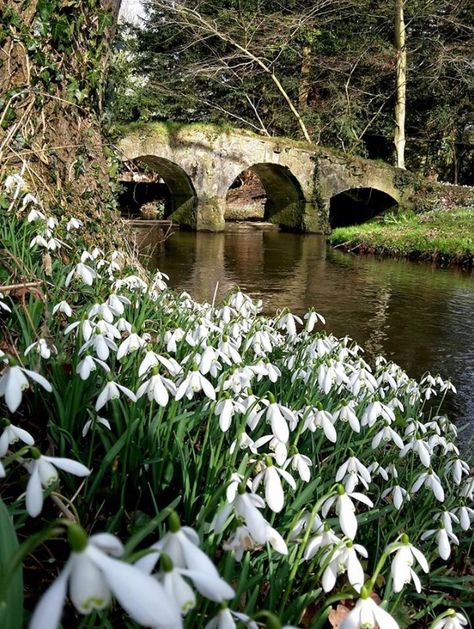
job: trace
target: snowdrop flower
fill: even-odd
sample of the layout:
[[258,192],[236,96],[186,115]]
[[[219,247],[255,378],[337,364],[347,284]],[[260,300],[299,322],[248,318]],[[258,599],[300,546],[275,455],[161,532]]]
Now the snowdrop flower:
[[[27,222],[29,223],[34,222],[40,220],[46,220],[46,216],[40,211],[36,209],[32,209],[29,213],[27,217]],[[25,199],[29,196],[27,195],[26,195],[23,200],[23,206],[25,207],[28,203],[25,204]]]
[[357,602],[355,606],[343,620],[339,629],[374,629],[377,627],[384,629],[399,629],[399,625],[390,614],[383,609],[372,599],[364,588],[361,589],[361,597]]
[[402,536],[401,547],[397,543],[389,553],[395,552],[396,553],[391,566],[391,573],[393,581],[393,588],[395,593],[399,593],[405,585],[413,581],[417,592],[421,593],[421,584],[419,578],[412,568],[413,564],[417,562],[425,573],[429,573],[429,565],[424,555],[409,542],[408,536],[404,534]]
[[136,397],[134,393],[127,388],[113,381],[109,381],[104,388],[96,400],[95,409],[98,412],[102,407],[106,405],[108,401],[113,400],[119,399],[121,392],[133,402],[136,402]]
[[65,314],[68,318],[72,316],[72,310],[68,303],[65,301],[61,301],[53,307],[52,313],[53,315],[57,313],[58,312]]
[[98,315],[102,319],[109,323],[113,323],[114,317],[114,313],[107,303],[96,303],[89,309],[88,314],[88,318],[92,319]]
[[204,629],[236,629],[241,623],[245,625],[247,629],[258,629],[258,624],[245,614],[233,611],[225,607],[219,611],[217,615],[213,618],[205,625]]
[[438,529],[431,529],[426,531],[421,535],[421,539],[425,540],[432,536],[435,536],[437,542],[439,555],[442,559],[447,560],[450,556],[451,552],[451,548],[450,541],[459,546],[459,540],[455,534],[448,531],[443,525]]
[[24,190],[26,186],[26,182],[20,174],[16,173],[12,175],[7,176],[4,182],[4,188],[9,192],[14,191],[14,198],[16,199],[20,191]]
[[384,490],[381,495],[382,498],[388,498],[392,493],[392,500],[394,505],[397,510],[400,510],[404,501],[409,501],[410,497],[409,493],[403,488],[399,485],[395,485]]
[[66,278],[65,282],[65,286],[68,287],[73,279],[75,277],[80,278],[86,285],[91,286],[94,280],[97,276],[96,271],[89,266],[80,261],[71,271],[70,271]]
[[45,359],[49,359],[51,355],[51,348],[57,353],[57,351],[55,347],[50,348],[47,343],[45,339],[41,338],[36,342],[33,343],[26,348],[24,352],[25,357],[27,355],[34,349],[38,355]]
[[110,422],[106,419],[97,415],[96,417],[91,419],[86,422],[83,428],[82,432],[82,436],[85,437],[88,433],[91,428],[97,425],[102,425],[110,431],[111,427]]
[[155,367],[151,377],[141,385],[137,391],[136,398],[140,399],[143,395],[147,394],[149,400],[155,400],[156,403],[163,407],[167,405],[169,401],[169,393],[174,396],[176,395],[176,387],[172,381],[162,376],[158,373]]
[[206,396],[212,400],[216,400],[216,395],[215,390],[210,381],[197,370],[192,371],[191,370],[181,383],[177,390],[175,398],[178,401],[186,396],[190,401],[194,396],[194,395],[202,390]]
[[308,409],[305,411],[306,417],[303,427],[303,431],[309,429],[312,433],[319,429],[322,429],[327,439],[333,443],[336,443],[337,439],[337,434],[332,421],[332,415],[328,411],[316,409]]
[[66,230],[69,232],[73,230],[81,228],[83,226],[83,222],[79,219],[72,217],[68,222],[66,226]]
[[179,328],[178,328],[173,331],[168,330],[165,334],[164,339],[166,345],[166,349],[168,353],[176,353],[178,348],[178,344],[183,340],[186,335],[185,331]]
[[[28,193],[23,197],[22,201],[22,205],[23,209],[27,207],[28,205],[32,204],[37,205],[39,204],[38,200],[35,196],[30,193]],[[30,216],[29,214],[27,218],[28,222],[31,222],[29,216]],[[43,214],[42,218],[45,218]]]
[[346,492],[352,492],[360,480],[367,490],[371,480],[371,476],[369,471],[355,456],[351,456],[345,463],[338,468],[335,478],[336,482],[343,482],[345,486]]
[[110,350],[117,351],[117,346],[113,340],[102,334],[96,332],[79,350],[79,355],[83,353],[90,348],[93,348],[97,356],[100,360],[104,361],[108,359],[110,354]]
[[156,629],[181,626],[181,618],[175,601],[168,596],[163,587],[156,579],[142,572],[134,566],[114,558],[122,554],[123,548],[119,540],[111,534],[105,533],[94,535],[88,539],[84,531],[77,525],[70,525],[68,533],[72,552],[63,570],[53,584],[45,593],[34,611],[30,624],[30,629],[57,629],[62,613],[64,603],[69,583],[69,595],[74,606],[81,614],[89,614],[95,609],[103,609],[109,605],[113,595],[134,621],[146,627],[152,627]]
[[226,398],[220,400],[217,404],[214,411],[215,415],[219,417],[219,426],[222,432],[226,432],[230,427],[234,413],[236,412],[236,407],[231,399]]
[[422,464],[426,467],[430,467],[431,457],[432,451],[427,442],[421,439],[414,439],[406,445],[403,448],[400,452],[400,457],[403,458],[411,450],[417,453],[419,457]]
[[265,413],[265,419],[268,424],[270,424],[273,434],[278,440],[284,443],[287,443],[289,439],[289,429],[295,430],[297,420],[293,412],[288,408],[271,400]]
[[297,471],[301,479],[305,482],[309,482],[311,476],[311,472],[310,467],[312,466],[312,462],[310,458],[301,454],[297,453],[287,459],[284,465],[285,470],[289,465],[293,471]]
[[341,529],[346,536],[353,540],[356,534],[358,526],[357,519],[355,515],[355,507],[352,499],[362,502],[371,508],[374,506],[372,501],[363,494],[356,492],[351,492],[347,493],[342,485],[337,485],[337,495],[328,498],[324,503],[321,510],[323,517],[326,517],[331,508],[335,503],[335,511],[339,518],[339,522]]
[[11,313],[11,308],[5,303],[3,294],[0,291],[0,309],[1,309],[9,313]]
[[247,526],[238,526],[232,535],[227,541],[223,542],[223,550],[234,552],[235,561],[241,562],[244,552],[253,550],[255,547],[255,543]]
[[469,475],[470,471],[469,463],[461,459],[457,458],[448,462],[445,468],[446,473],[451,472],[454,481],[457,485],[461,485],[463,475]]
[[316,312],[311,310],[304,315],[306,322],[305,328],[307,332],[311,333],[319,320],[324,326],[326,324],[324,317]]
[[428,488],[432,491],[437,500],[443,502],[445,498],[444,490],[442,486],[438,475],[430,468],[427,472],[420,474],[412,486],[411,493],[416,493],[423,485]]
[[131,301],[126,297],[115,293],[111,293],[108,298],[106,303],[110,309],[116,316],[120,316],[124,313],[126,305],[131,305]]
[[159,557],[163,553],[169,556],[175,567],[179,569],[180,574],[189,577],[198,591],[207,598],[216,602],[221,602],[234,597],[234,590],[220,577],[216,568],[212,562],[203,551],[199,549],[199,539],[197,533],[189,527],[181,527],[177,514],[173,511],[168,520],[169,530],[162,539],[152,546],[153,551],[137,561],[135,565],[148,574],[152,571]]
[[461,528],[465,531],[469,530],[471,523],[474,519],[474,509],[463,505],[463,506],[456,508],[455,511],[459,519],[460,524]]
[[125,356],[140,349],[145,345],[146,341],[142,337],[135,333],[131,333],[120,345],[117,352],[117,359],[119,360]]
[[382,403],[378,401],[374,401],[368,405],[363,414],[361,421],[361,425],[364,426],[372,427],[375,423],[379,417],[380,417],[390,424],[395,420],[395,416],[393,410],[389,406]]
[[468,626],[468,621],[464,615],[458,612],[453,609],[449,609],[441,615],[430,625],[430,629],[463,629],[467,624]]
[[376,449],[380,445],[382,441],[386,444],[390,441],[392,441],[396,444],[398,448],[403,449],[404,445],[403,441],[399,435],[393,430],[386,421],[384,428],[379,431],[374,437],[371,445],[372,449]]
[[368,553],[364,547],[349,540],[343,543],[333,551],[328,551],[332,554],[332,558],[324,571],[322,577],[322,585],[325,592],[331,591],[334,587],[338,575],[347,572],[348,580],[357,592],[359,593],[364,583],[364,571],[357,554],[367,559]]
[[41,512],[43,504],[43,487],[47,488],[53,484],[58,480],[57,468],[65,471],[79,477],[84,477],[90,475],[90,470],[82,464],[76,461],[67,458],[46,456],[41,454],[37,448],[31,448],[32,460],[25,464],[30,474],[26,490],[26,509],[31,517],[36,517]]
[[388,471],[383,467],[376,461],[373,462],[373,463],[369,465],[367,469],[368,469],[369,473],[374,476],[377,475],[381,476],[385,481],[388,481],[389,477],[388,475]]
[[78,364],[76,368],[76,374],[78,374],[82,380],[86,381],[89,377],[91,372],[96,370],[96,364],[100,365],[105,372],[108,373],[111,371],[107,364],[103,361],[97,358],[95,358],[87,354]]
[[160,556],[160,566],[161,570],[158,579],[162,584],[164,589],[170,600],[174,600],[182,615],[186,615],[189,611],[195,607],[196,599],[195,595],[192,589],[182,576],[180,569],[175,568],[171,558],[163,552]]
[[340,420],[340,421],[349,423],[353,431],[359,433],[360,431],[360,423],[353,409],[354,402],[350,401],[352,402],[345,403],[337,410],[332,415],[334,421]]
[[296,484],[292,476],[285,470],[274,466],[271,458],[267,455],[265,463],[265,468],[254,477],[252,484],[252,489],[255,493],[263,479],[265,490],[265,498],[267,503],[271,510],[277,513],[283,509],[285,496],[283,490],[280,478],[281,477],[295,490]]
[[306,561],[311,559],[316,555],[318,551],[329,547],[333,547],[341,544],[341,540],[334,532],[326,522],[321,528],[323,528],[316,535],[310,538],[305,548],[303,558]]
[[31,446],[34,444],[34,440],[29,432],[19,427],[13,425],[8,420],[4,420],[4,429],[0,437],[0,457],[4,457],[11,444],[21,441],[27,445]]
[[4,395],[6,404],[9,409],[12,413],[16,411],[20,404],[22,399],[23,391],[29,388],[30,384],[28,378],[41,385],[47,392],[52,392],[52,388],[49,382],[44,377],[33,371],[15,365],[7,367],[0,377],[0,397]]
[[286,329],[287,333],[290,338],[294,338],[297,333],[296,324],[302,325],[303,323],[302,319],[298,316],[294,315],[290,312],[280,317],[276,324],[279,329]]
[[452,523],[458,524],[460,523],[458,518],[454,512],[449,511],[445,510],[435,514],[433,520],[441,520],[443,525],[449,533],[453,533]]

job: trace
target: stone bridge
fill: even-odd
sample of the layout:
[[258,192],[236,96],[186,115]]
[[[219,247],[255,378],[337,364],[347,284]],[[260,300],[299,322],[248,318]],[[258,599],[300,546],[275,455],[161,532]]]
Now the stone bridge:
[[165,217],[181,225],[198,230],[221,231],[225,225],[226,196],[234,181],[244,170],[251,169],[259,178],[266,192],[265,219],[288,229],[317,233],[326,232],[331,226],[360,222],[383,210],[408,202],[412,186],[411,175],[386,164],[364,159],[343,156],[324,148],[281,138],[271,138],[240,130],[227,131],[208,125],[186,125],[154,123],[128,128],[118,146],[124,161],[157,172],[164,181],[169,193],[169,201]]

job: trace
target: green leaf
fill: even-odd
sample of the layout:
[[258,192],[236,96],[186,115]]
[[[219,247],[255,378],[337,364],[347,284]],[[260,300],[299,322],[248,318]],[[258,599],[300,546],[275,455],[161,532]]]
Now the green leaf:
[[6,575],[7,567],[18,549],[18,543],[16,535],[9,512],[0,498],[0,582],[1,586],[0,597],[0,627],[3,629],[17,629],[23,626],[23,581],[22,568],[20,565],[13,575]]

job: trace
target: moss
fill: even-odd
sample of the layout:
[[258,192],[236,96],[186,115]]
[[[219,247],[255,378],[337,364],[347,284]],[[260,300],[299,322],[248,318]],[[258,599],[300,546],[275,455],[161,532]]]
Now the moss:
[[432,260],[440,264],[459,264],[467,266],[474,266],[474,210],[465,208],[457,208],[450,210],[438,210],[420,214],[409,213],[403,214],[389,214],[381,218],[360,225],[335,229],[329,236],[329,242],[333,245],[352,251],[373,253],[395,257]]

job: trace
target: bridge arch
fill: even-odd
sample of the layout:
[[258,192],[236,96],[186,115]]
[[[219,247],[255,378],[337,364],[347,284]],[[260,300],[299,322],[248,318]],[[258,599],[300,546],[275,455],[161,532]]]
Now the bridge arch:
[[363,223],[379,214],[391,209],[396,209],[398,206],[398,196],[395,191],[373,187],[368,185],[363,187],[348,187],[332,195],[329,201],[328,216],[328,220],[330,228],[340,227]]
[[195,228],[196,217],[197,195],[193,182],[187,172],[178,164],[168,159],[154,155],[141,155],[133,159],[134,164],[139,167],[145,165],[147,169],[152,171],[160,176],[164,182],[167,192],[165,200],[164,218],[169,218],[178,223],[190,227]]
[[265,198],[262,219],[274,223],[284,228],[298,230],[302,228],[305,199],[300,183],[287,166],[280,164],[268,162],[261,162],[249,166],[241,171],[228,186],[229,191],[237,180],[249,171],[258,177],[264,191]]

